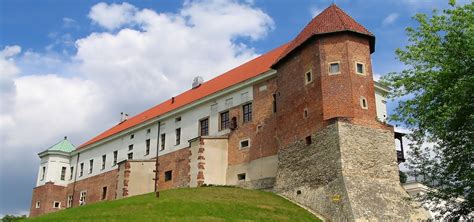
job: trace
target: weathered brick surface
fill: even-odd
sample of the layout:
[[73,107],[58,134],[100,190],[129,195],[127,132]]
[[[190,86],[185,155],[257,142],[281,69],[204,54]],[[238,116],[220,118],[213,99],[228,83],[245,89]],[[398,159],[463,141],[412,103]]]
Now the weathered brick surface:
[[75,185],[72,183],[68,185],[67,190],[66,197],[73,194],[73,200],[72,207],[79,206],[79,198],[81,190],[87,192],[86,200],[86,204],[89,204],[97,202],[102,201],[102,197],[103,187],[107,187],[107,191],[105,200],[113,200],[116,198],[117,186],[117,170],[112,170],[92,177],[77,181]]
[[[189,148],[185,148],[159,157],[159,181],[158,186],[159,190],[181,187],[188,187],[190,182],[190,167],[189,165],[191,152]],[[165,177],[164,176],[166,171],[170,171],[168,170],[172,170],[172,181],[164,181]]]
[[[273,95],[277,87],[275,78],[255,85],[253,88],[253,93],[254,97],[252,103],[252,122],[243,123],[242,118],[243,113],[242,106],[233,107],[230,111],[230,117],[237,117],[238,126],[236,130],[232,131],[229,136],[228,155],[228,164],[233,165],[240,164],[264,157],[275,155],[278,153],[278,147],[275,136],[276,121],[275,116],[277,115],[273,113]],[[250,148],[240,149],[240,141],[247,138],[250,139]],[[267,89],[260,92],[260,87],[265,85]]]
[[[47,184],[34,188],[33,191],[32,200],[30,210],[30,217],[38,216],[43,214],[57,211],[66,208],[66,187],[55,185],[52,183],[45,183]],[[59,209],[53,207],[54,200],[61,202],[61,208]],[[40,208],[36,208],[36,203],[38,200],[40,203]]]

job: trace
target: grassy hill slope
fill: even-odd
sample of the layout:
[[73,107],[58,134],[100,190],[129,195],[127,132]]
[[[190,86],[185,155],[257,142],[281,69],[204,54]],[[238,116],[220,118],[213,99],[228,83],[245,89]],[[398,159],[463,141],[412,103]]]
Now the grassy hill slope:
[[272,193],[255,190],[249,190],[237,188],[221,187],[202,187],[200,188],[186,188],[162,191],[159,199],[155,198],[154,193],[147,194],[114,201],[107,201],[74,208],[68,209],[27,220],[28,221],[194,221],[289,221],[321,221],[308,212],[294,204]]

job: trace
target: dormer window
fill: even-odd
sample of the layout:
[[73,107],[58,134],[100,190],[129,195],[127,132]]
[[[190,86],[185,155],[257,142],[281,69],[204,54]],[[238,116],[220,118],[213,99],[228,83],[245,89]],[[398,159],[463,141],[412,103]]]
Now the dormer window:
[[333,62],[329,64],[329,74],[332,75],[336,74],[340,74],[340,62]]

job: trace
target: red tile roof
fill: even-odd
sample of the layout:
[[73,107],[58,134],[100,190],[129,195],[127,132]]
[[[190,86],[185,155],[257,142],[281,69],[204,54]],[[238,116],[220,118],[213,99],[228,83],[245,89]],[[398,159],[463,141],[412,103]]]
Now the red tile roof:
[[271,65],[274,63],[287,46],[287,43],[281,46],[233,69],[204,83],[197,88],[189,90],[173,98],[175,103],[171,103],[171,99],[170,99],[139,114],[107,130],[78,147],[80,149],[120,132],[176,109],[192,103],[212,94],[234,85],[255,77],[269,70]]
[[286,49],[276,61],[275,64],[277,63],[285,57],[290,53],[301,45],[314,35],[319,35],[338,32],[348,31],[358,33],[364,35],[369,36],[371,43],[371,52],[375,51],[374,50],[375,36],[367,30],[367,29],[357,22],[336,5],[332,4],[309,22],[304,29],[300,32],[296,38],[291,41]]

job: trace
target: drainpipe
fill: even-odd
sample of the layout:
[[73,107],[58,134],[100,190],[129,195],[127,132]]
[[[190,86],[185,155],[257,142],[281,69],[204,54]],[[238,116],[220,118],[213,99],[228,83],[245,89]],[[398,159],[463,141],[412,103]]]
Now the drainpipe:
[[155,185],[155,190],[156,198],[159,198],[159,191],[158,187],[159,183],[159,156],[160,138],[161,140],[160,136],[161,122],[160,120],[158,123],[158,130],[157,143],[156,154],[155,171],[155,179],[154,177]]
[[[73,206],[75,201],[74,200],[74,196],[76,183],[77,175],[78,165],[80,154],[78,151],[76,162],[75,169],[74,181],[73,184],[72,198],[71,209]],[[66,204],[67,206],[67,203]]]

